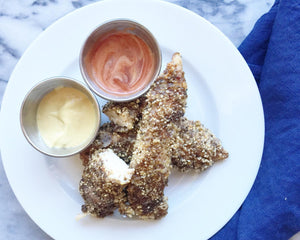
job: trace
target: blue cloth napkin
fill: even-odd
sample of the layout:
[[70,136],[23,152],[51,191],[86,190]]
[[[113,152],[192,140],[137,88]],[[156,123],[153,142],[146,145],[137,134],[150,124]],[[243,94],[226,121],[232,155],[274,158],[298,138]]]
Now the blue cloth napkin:
[[272,240],[281,239],[288,239],[300,230],[300,0],[277,0],[269,12],[260,18],[249,35],[239,47],[241,53],[247,62],[257,82],[262,99],[265,117],[265,142],[263,156],[257,178],[249,194],[240,209],[233,217],[211,240],[226,239],[252,239]]

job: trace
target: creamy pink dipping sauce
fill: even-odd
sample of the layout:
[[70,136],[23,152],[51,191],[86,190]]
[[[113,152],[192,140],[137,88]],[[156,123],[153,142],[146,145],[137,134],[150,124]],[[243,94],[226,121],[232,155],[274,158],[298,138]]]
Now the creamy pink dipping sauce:
[[154,56],[149,46],[142,39],[135,35],[124,31],[108,33],[106,36],[98,40],[95,45],[87,55],[85,61],[90,78],[104,91],[111,94],[119,96],[124,96],[136,93],[145,88],[152,79],[154,70],[155,63]]

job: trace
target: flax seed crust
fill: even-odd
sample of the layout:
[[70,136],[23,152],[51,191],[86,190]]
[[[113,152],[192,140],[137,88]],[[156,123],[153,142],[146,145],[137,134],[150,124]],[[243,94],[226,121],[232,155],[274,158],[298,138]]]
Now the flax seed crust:
[[179,135],[176,139],[177,140],[172,147],[172,164],[177,168],[182,171],[186,171],[195,170],[200,172],[203,171],[214,164],[217,161],[222,160],[228,157],[228,152],[223,148],[219,139],[200,123],[200,121],[191,121],[183,117],[181,120]]
[[[103,107],[103,112],[109,116],[111,122],[101,126],[97,137],[91,146],[80,154],[85,169],[80,185],[80,190],[86,203],[82,208],[83,212],[88,212],[99,217],[103,217],[112,213],[117,207],[121,213],[129,217],[137,217],[143,219],[158,219],[166,215],[168,208],[167,199],[164,195],[164,189],[168,182],[171,165],[183,172],[192,171],[202,172],[215,163],[228,157],[228,152],[223,148],[219,139],[198,121],[190,121],[184,116],[187,94],[187,88],[182,69],[181,56],[176,52],[164,72],[155,82],[146,95],[131,102],[119,103],[109,103]],[[105,149],[111,149],[135,170],[130,183],[127,187],[123,186],[121,191],[119,186],[106,180],[107,176],[101,170],[101,163],[94,160],[92,156],[99,151],[103,151]],[[103,185],[102,191],[96,188]],[[94,193],[90,194],[93,188]]]
[[132,129],[136,126],[136,124],[141,118],[141,113],[142,113],[141,109],[143,109],[145,105],[145,97],[143,96],[135,100],[127,102],[109,102],[105,104],[102,110],[102,112],[108,116],[111,122],[112,122],[121,127],[122,128],[118,129],[119,132],[124,131],[128,131]]
[[90,146],[90,147],[86,149],[80,153],[80,157],[82,161],[84,166],[88,163],[91,155],[96,151],[103,149],[111,149],[122,159],[128,164],[131,160],[133,148],[136,138],[137,131],[136,127],[130,130],[123,131],[122,129],[120,132],[120,126],[119,126],[111,122],[110,123],[106,123],[101,126],[99,130],[98,134],[96,138]]
[[94,216],[102,218],[108,215],[113,214],[114,210],[118,208],[120,202],[125,196],[124,189],[126,186],[114,181],[110,180],[107,176],[104,167],[103,162],[96,156],[103,150],[98,150],[93,153],[84,168],[81,180],[79,184],[79,191],[81,195],[85,202],[82,206],[82,212],[90,214]]
[[137,135],[130,167],[136,169],[127,188],[127,201],[120,204],[119,212],[130,217],[134,216],[143,219],[158,219],[166,215],[168,207],[167,199],[164,195],[164,189],[167,184],[171,166],[171,156],[170,147],[173,143],[174,135],[176,137],[178,129],[177,125],[180,119],[184,114],[186,104],[187,92],[187,86],[182,69],[181,56],[177,53],[173,55],[172,62],[168,64],[164,74],[159,77],[152,86],[147,94],[146,105],[142,112],[142,118],[139,124],[139,128]]
[[[185,117],[181,117],[179,127],[178,136],[174,136],[174,143],[170,149],[172,157],[172,165],[177,169],[183,172],[192,171],[201,172],[205,170],[216,162],[224,159],[228,158],[229,154],[223,147],[220,140],[208,129],[199,121],[193,121],[189,120]],[[131,137],[129,140],[130,144],[121,144],[121,146],[128,146],[127,150],[119,148],[119,152],[125,152],[132,153],[135,139],[137,137],[133,134],[137,132],[132,132]],[[143,112],[143,106],[139,106],[141,107],[135,109],[135,111]],[[119,103],[115,103],[113,108],[117,109]],[[137,121],[135,129],[137,129],[139,125],[138,124],[138,119]],[[127,161],[130,161],[131,156],[127,157]],[[122,108],[126,108],[126,106],[123,102]],[[121,140],[124,142],[127,140],[123,139]],[[135,113],[141,115],[143,114],[139,113]]]

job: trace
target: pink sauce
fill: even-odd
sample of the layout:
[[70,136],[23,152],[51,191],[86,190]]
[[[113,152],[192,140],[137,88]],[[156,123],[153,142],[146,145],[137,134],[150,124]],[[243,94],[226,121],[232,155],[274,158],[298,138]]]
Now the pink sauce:
[[98,40],[94,47],[88,54],[85,60],[90,76],[100,88],[109,93],[120,96],[129,95],[137,92],[144,88],[152,79],[154,68],[154,57],[149,46],[142,39],[135,35],[122,31],[108,34],[107,36]]

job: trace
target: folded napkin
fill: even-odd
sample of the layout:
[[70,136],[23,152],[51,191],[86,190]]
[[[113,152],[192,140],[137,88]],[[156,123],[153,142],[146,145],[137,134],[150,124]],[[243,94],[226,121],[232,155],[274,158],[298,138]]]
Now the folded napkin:
[[265,118],[265,142],[263,156],[257,178],[247,198],[239,210],[233,217],[211,240],[224,239],[261,239],[265,240],[272,239],[288,239],[300,230],[300,2],[296,0],[277,0],[269,12],[260,18],[249,35],[240,46],[239,50],[246,60],[256,79],[263,103]]

